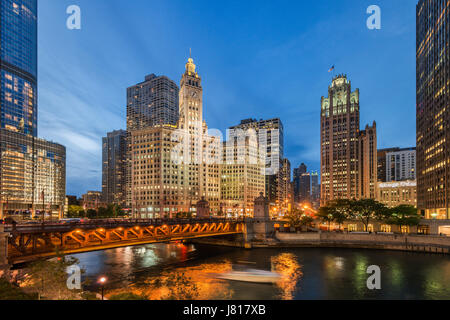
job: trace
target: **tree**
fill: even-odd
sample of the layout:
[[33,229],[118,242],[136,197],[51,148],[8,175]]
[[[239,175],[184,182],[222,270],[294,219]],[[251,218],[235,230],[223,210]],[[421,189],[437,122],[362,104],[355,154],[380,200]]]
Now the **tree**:
[[324,206],[320,208],[319,207],[318,213],[315,215],[324,222],[328,223],[328,229],[330,232],[331,228],[331,222],[335,221],[334,220],[333,213],[334,213],[334,209],[330,206]]
[[339,230],[341,229],[341,225],[347,220],[351,218],[352,214],[352,212],[355,200],[342,199],[338,199],[333,201],[329,203],[329,207],[331,208],[331,212],[333,220],[334,221],[339,224]]
[[420,223],[421,217],[418,213],[416,207],[409,205],[400,205],[390,209],[389,212],[389,216],[386,220],[386,223],[399,226],[400,228],[404,226],[416,226]]
[[34,294],[28,294],[18,287],[10,283],[5,279],[4,278],[0,278],[0,300],[36,300],[38,295]]
[[97,218],[97,210],[92,209],[88,209],[86,213],[86,215],[89,219],[93,219]]
[[81,218],[85,216],[85,212],[83,208],[83,207],[75,205],[69,205],[68,210],[68,218]]
[[300,222],[301,226],[310,227],[312,224],[314,220],[311,216],[304,214],[303,214],[300,219]]
[[60,256],[54,259],[48,260],[40,260],[31,264],[26,278],[23,283],[23,287],[31,293],[37,293],[39,300],[43,299],[52,300],[63,300],[80,299],[81,290],[68,290],[67,283],[68,275],[66,270],[70,266],[78,263],[77,259],[72,257],[70,258]]
[[285,216],[287,220],[288,224],[290,228],[294,228],[296,229],[301,227],[302,226],[299,214],[292,212]]
[[351,201],[350,205],[351,217],[361,221],[365,227],[365,230],[369,230],[369,225],[372,220],[377,220],[381,221],[385,219],[389,215],[389,211],[385,205],[372,199],[363,199],[359,200],[355,200]]

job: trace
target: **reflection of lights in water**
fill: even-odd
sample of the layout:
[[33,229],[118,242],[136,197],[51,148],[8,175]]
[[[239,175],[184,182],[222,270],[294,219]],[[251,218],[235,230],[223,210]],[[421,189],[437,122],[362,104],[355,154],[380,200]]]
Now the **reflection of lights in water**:
[[280,291],[281,289],[281,299],[286,300],[293,300],[298,281],[302,275],[301,268],[297,261],[297,257],[293,254],[289,253],[283,253],[279,255],[271,258],[272,266],[272,270],[281,274],[281,278],[276,284]]
[[229,286],[229,284],[223,281],[215,279],[214,274],[231,271],[232,267],[230,262],[221,263],[203,264],[199,266],[172,269],[164,272],[158,277],[150,276],[140,284],[133,284],[128,287],[109,291],[107,296],[131,292],[138,295],[144,295],[150,300],[156,300],[167,299],[169,296],[178,300],[194,299],[195,300],[222,300],[231,299],[233,293]]
[[140,255],[145,255],[145,254],[147,250],[145,247],[141,247],[143,248],[138,248],[136,249],[136,253]]
[[450,262],[446,262],[448,263],[443,263],[437,268],[433,265],[424,270],[424,274],[426,279],[424,287],[424,299],[442,299],[442,293],[445,292],[450,296],[450,286],[446,285],[450,282]]
[[368,266],[369,266],[367,257],[364,256],[359,254],[356,257],[356,263],[354,271],[354,275],[353,284],[356,291],[357,296],[356,294],[355,298],[361,298],[368,289],[367,288],[367,279],[369,275],[367,274],[367,270]]
[[344,265],[345,259],[342,257],[336,257],[335,260],[335,265],[336,269],[340,270],[338,271],[343,271],[344,269]]

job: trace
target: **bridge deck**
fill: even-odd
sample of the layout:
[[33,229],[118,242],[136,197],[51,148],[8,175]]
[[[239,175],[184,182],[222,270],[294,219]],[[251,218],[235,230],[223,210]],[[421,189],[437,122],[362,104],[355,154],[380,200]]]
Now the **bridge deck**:
[[66,224],[21,225],[11,226],[5,230],[11,233],[8,243],[8,261],[13,264],[35,260],[44,257],[50,257],[58,254],[70,254],[128,246],[190,239],[243,233],[245,229],[243,220],[207,219],[197,219],[193,220],[181,219],[171,220],[146,220],[90,221],[86,223]]

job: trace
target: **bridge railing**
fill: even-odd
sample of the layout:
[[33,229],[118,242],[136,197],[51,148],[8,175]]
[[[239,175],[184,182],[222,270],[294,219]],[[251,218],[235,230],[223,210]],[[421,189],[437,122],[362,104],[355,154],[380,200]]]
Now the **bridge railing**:
[[80,228],[81,229],[106,228],[124,227],[145,226],[152,226],[175,225],[181,224],[214,223],[235,223],[244,222],[244,219],[234,219],[216,218],[203,218],[185,219],[181,218],[165,219],[97,219],[81,221],[52,221],[40,223],[5,225],[5,232],[36,231],[63,231]]

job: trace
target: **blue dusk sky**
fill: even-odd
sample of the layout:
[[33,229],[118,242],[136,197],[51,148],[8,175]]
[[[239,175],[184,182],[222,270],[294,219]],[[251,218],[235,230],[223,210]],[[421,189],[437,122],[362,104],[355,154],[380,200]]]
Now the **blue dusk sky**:
[[[223,131],[247,118],[267,119],[281,117],[285,131],[285,155],[291,162],[292,167],[298,167],[302,161],[312,170],[320,170],[320,98],[326,95],[332,77],[328,70],[334,64],[338,73],[345,73],[351,81],[353,89],[360,88],[361,126],[377,121],[379,148],[396,146],[403,147],[415,146],[415,0],[263,1],[239,0],[218,1],[144,0],[39,0],[39,136],[65,145],[67,149],[67,193],[80,195],[88,190],[101,190],[101,139],[109,131],[126,128],[126,88],[143,80],[146,74],[165,75],[179,83],[190,49],[203,81],[204,97],[204,117],[209,127]],[[81,30],[66,29],[66,7],[74,4],[81,8]],[[370,30],[366,27],[367,7],[373,4],[381,7],[381,30]]]

